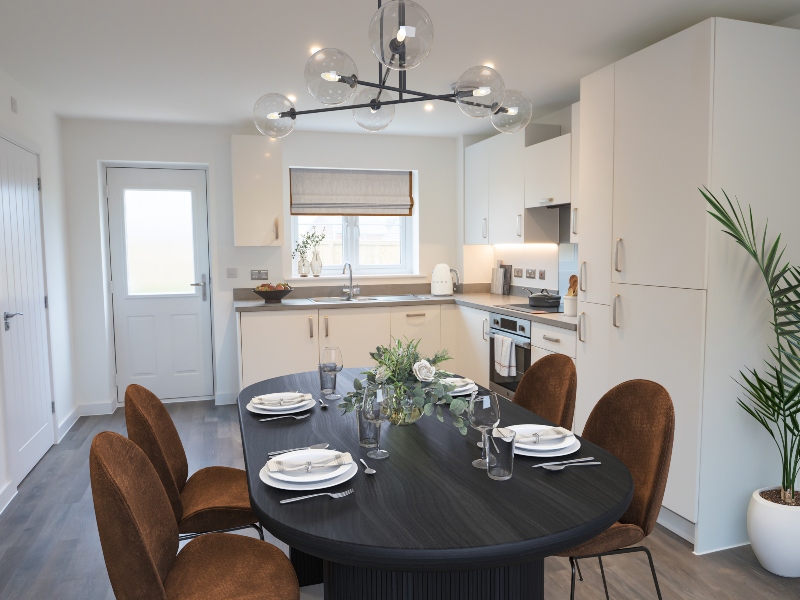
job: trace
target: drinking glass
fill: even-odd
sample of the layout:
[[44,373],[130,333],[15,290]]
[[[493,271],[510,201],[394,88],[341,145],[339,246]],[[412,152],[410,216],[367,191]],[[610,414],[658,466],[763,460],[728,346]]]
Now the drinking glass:
[[338,400],[342,396],[336,393],[336,385],[337,373],[341,371],[343,367],[342,355],[339,347],[327,347],[322,350],[319,368],[321,392],[327,400]]
[[481,431],[483,446],[481,459],[477,459],[471,463],[474,467],[479,468],[486,469],[489,463],[489,459],[487,453],[487,431],[499,424],[500,416],[499,400],[497,394],[493,392],[479,396],[476,392],[471,395],[468,410],[468,420],[472,428]]
[[506,480],[512,478],[513,468],[514,452],[516,431],[506,428],[495,428],[490,431],[487,436],[489,442],[486,455],[488,462],[487,473],[490,478],[494,480]]
[[384,385],[366,386],[364,393],[363,404],[362,409],[366,420],[375,424],[376,433],[375,438],[376,443],[375,448],[367,453],[367,456],[373,459],[381,459],[389,457],[388,451],[380,448],[380,429],[383,422],[388,420],[392,412],[392,405],[394,394],[394,386]]
[[356,409],[358,435],[359,437],[359,443],[361,447],[372,448],[378,446],[379,442],[380,429],[375,422],[367,420],[363,409],[360,408]]

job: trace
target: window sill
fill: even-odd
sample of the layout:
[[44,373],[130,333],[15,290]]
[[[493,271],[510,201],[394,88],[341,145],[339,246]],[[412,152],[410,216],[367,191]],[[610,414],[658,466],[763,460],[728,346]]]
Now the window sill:
[[[353,273],[353,281],[360,281],[364,279],[411,279],[413,278],[427,280],[426,276],[418,274],[361,274]],[[349,282],[349,275],[345,274],[343,275],[322,275],[318,277],[309,276],[309,277],[292,276],[284,281],[289,282],[336,281]]]

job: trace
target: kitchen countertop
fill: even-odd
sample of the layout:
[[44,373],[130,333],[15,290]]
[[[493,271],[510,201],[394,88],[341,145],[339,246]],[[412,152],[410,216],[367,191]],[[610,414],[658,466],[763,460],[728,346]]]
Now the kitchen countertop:
[[562,314],[533,314],[505,307],[512,304],[524,304],[526,297],[498,295],[486,293],[467,293],[444,297],[427,295],[410,296],[406,299],[363,301],[351,303],[333,302],[315,302],[305,298],[292,299],[286,298],[279,304],[266,304],[261,301],[234,301],[235,312],[252,312],[298,310],[320,308],[329,309],[384,306],[405,306],[439,304],[456,304],[490,312],[524,319],[534,322],[574,331],[577,330],[577,317],[567,317]]

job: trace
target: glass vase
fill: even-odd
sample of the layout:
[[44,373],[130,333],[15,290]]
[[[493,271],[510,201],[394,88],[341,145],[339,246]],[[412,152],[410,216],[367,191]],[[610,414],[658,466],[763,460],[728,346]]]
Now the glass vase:
[[297,269],[298,267],[298,273],[300,277],[308,277],[311,271],[311,266],[309,262],[305,257],[301,257],[298,261]]
[[413,398],[410,393],[406,393],[403,397],[398,397],[395,401],[392,412],[389,418],[390,422],[395,425],[409,425],[414,423],[421,418],[423,413],[421,408],[414,405]]
[[318,249],[314,251],[310,264],[311,272],[314,277],[320,277],[323,265]]

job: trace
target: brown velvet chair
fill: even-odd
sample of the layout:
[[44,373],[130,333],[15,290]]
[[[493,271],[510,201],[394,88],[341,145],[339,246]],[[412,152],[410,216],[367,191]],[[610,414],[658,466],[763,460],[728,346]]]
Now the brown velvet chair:
[[558,555],[569,558],[572,570],[571,599],[575,599],[575,567],[582,582],[578,559],[598,557],[606,596],[608,599],[608,590],[602,560],[603,556],[635,552],[646,552],[658,597],[662,598],[652,557],[646,546],[630,547],[640,542],[652,532],[660,510],[669,471],[673,441],[675,421],[673,403],[667,391],[657,383],[645,380],[631,380],[615,387],[605,394],[593,409],[586,423],[582,437],[608,451],[622,461],[631,472],[634,483],[634,494],[632,502],[620,520],[598,536]]
[[247,537],[214,532],[191,541],[178,553],[178,528],[166,493],[152,464],[137,445],[117,433],[103,431],[94,438],[90,452],[90,477],[97,524],[108,573],[116,599],[124,600],[260,599],[273,600],[299,600],[299,586],[293,567],[283,552],[271,544]]
[[216,466],[203,468],[188,478],[188,464],[185,451],[174,423],[161,401],[150,391],[140,385],[132,384],[125,391],[125,412],[128,437],[142,449],[153,465],[165,489],[174,513],[182,539],[189,539],[208,532],[232,531],[254,527],[263,541],[263,531],[251,508],[245,471],[228,467]]
[[513,398],[514,402],[561,427],[572,429],[576,398],[577,376],[575,365],[569,357],[561,354],[549,354],[540,359],[528,368],[518,386]]

